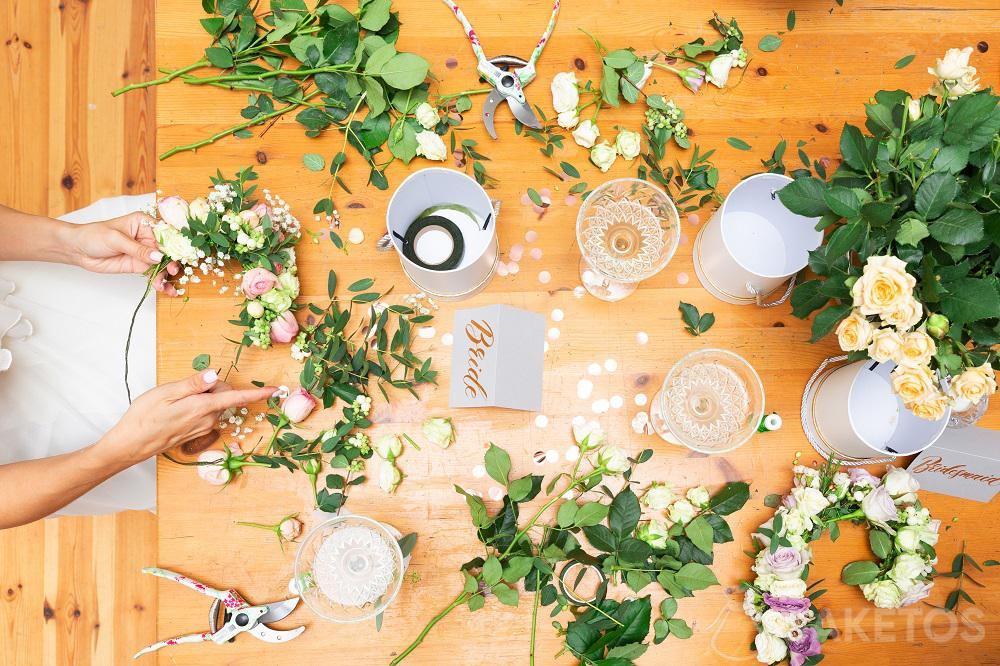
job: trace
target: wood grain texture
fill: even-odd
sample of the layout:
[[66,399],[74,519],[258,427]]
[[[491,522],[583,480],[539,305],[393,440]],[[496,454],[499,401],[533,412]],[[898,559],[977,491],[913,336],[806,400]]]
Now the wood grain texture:
[[[449,450],[407,450],[400,465],[408,476],[396,496],[387,497],[371,484],[356,489],[349,508],[421,534],[408,579],[381,629],[328,625],[301,608],[282,626],[307,625],[307,632],[288,645],[266,646],[244,636],[229,646],[180,646],[160,655],[162,663],[302,664],[347,658],[354,664],[385,664],[460,589],[459,564],[480,552],[455,483],[487,493],[491,484],[471,475],[490,440],[510,449],[518,472],[554,473],[555,466],[532,463],[535,450],[567,450],[572,416],[590,413],[590,401],[577,400],[575,387],[590,363],[615,358],[619,370],[596,377],[595,398],[622,395],[626,406],[600,418],[614,441],[634,452],[651,445],[657,454],[641,471],[642,480],[668,479],[681,486],[744,479],[753,481],[753,500],[732,519],[736,542],[719,547],[715,569],[723,585],[680,602],[680,612],[697,630],[693,638],[653,648],[641,663],[677,658],[686,663],[751,662],[752,625],[741,613],[737,582],[749,575],[748,533],[772,512],[761,505],[764,496],[788,488],[792,457],[815,460],[795,417],[805,380],[833,346],[807,344],[807,324],[792,318],[786,306],[767,310],[718,304],[696,284],[691,261],[691,242],[698,227],[685,220],[685,237],[671,265],[622,304],[575,299],[578,257],[573,231],[576,209],[541,167],[546,164],[531,141],[514,136],[506,113],[498,120],[499,141],[491,142],[478,127],[478,101],[467,120],[501,187],[500,246],[508,249],[536,229],[543,258],[522,260],[517,277],[495,278],[485,293],[459,305],[443,305],[436,320],[437,337],[421,343],[446,377],[450,350],[440,342],[455,308],[501,302],[547,314],[556,307],[567,313],[546,357],[544,413],[550,417],[547,429],[536,428],[533,414],[496,410],[447,411],[446,390],[426,391],[421,402],[402,396],[376,413],[373,436],[403,431],[416,435],[423,416],[447,413],[456,420],[460,440]],[[806,141],[810,156],[836,159],[839,125],[863,119],[863,104],[877,89],[903,87],[920,93],[930,84],[924,69],[948,47],[987,42],[992,48],[975,58],[986,82],[997,82],[1000,14],[989,0],[941,3],[852,1],[843,10],[823,1],[794,6],[799,20],[779,51],[765,55],[754,48],[762,35],[784,28],[789,3],[723,1],[714,9],[739,18],[754,58],[739,86],[690,96],[673,78],[658,75],[646,90],[674,97],[685,108],[696,142],[715,149],[724,192],[760,164],[780,137]],[[280,551],[269,534],[235,526],[236,520],[269,522],[296,510],[315,523],[304,478],[278,472],[250,473],[222,492],[200,483],[190,469],[160,463],[159,565],[193,575],[215,586],[234,586],[255,602],[283,597],[295,550]],[[924,606],[895,612],[874,610],[856,591],[837,582],[842,564],[868,555],[863,531],[847,530],[838,544],[818,543],[813,579],[826,578],[829,591],[820,604],[842,636],[824,646],[831,663],[890,658],[995,663],[1000,645],[1000,580],[993,569],[962,620]],[[748,357],[764,379],[769,407],[785,416],[786,427],[723,457],[704,458],[630,432],[635,394],[651,396],[671,364],[690,349],[723,346]],[[538,81],[526,89],[529,100],[549,108],[547,85],[554,73],[580,66],[580,78],[597,77],[599,58],[581,28],[594,32],[611,48],[630,46],[647,53],[707,34],[707,9],[637,0],[630,2],[565,2],[555,34],[540,62]],[[287,199],[312,231],[324,231],[307,213],[330,186],[324,175],[306,171],[300,160],[305,151],[333,155],[342,141],[336,134],[309,141],[294,122],[283,118],[262,137],[226,140],[193,154],[181,154],[158,166],[162,189],[189,197],[201,193],[213,169],[257,165],[264,185]],[[354,194],[335,193],[345,228],[363,228],[367,240],[345,257],[327,242],[299,244],[302,301],[322,300],[329,267],[349,281],[372,274],[399,294],[410,290],[394,256],[374,252],[390,193],[364,187],[366,172],[354,157],[343,174]],[[517,611],[493,602],[475,615],[461,609],[442,621],[407,664],[526,664],[531,600],[525,594]],[[187,375],[193,355],[205,352],[222,366],[232,358],[233,348],[222,339],[236,303],[205,283],[187,301],[159,300],[159,370],[162,381]],[[456,22],[438,1],[398,0],[403,26],[400,47],[427,56],[444,93],[477,86],[473,58]],[[159,92],[157,108],[158,153],[236,124],[245,95],[175,85]],[[527,53],[547,19],[550,4],[543,0],[503,4],[472,0],[463,5],[489,54]],[[948,558],[965,542],[981,558],[995,556],[999,538],[988,526],[997,508],[928,494],[925,501],[946,525],[938,551]],[[161,0],[157,8],[157,66],[175,68],[196,60],[205,44],[189,2]],[[167,636],[202,628],[205,600],[178,585],[160,583],[159,634]],[[234,381],[294,384],[299,368],[281,350],[245,353]],[[683,332],[676,307],[680,299],[716,313],[719,321],[708,335],[695,339]],[[585,152],[571,145],[558,158],[573,161],[591,184],[635,172],[621,161],[606,177],[587,164]],[[539,663],[567,663],[555,633],[542,618],[539,629]],[[541,218],[520,202],[527,187],[552,189],[554,205]],[[600,124],[607,135],[617,123],[637,127],[641,108],[602,111]],[[312,416],[308,428],[319,429],[335,420],[332,412]],[[740,153],[725,143],[733,135],[754,146]],[[893,63],[912,52],[915,64],[895,71]],[[940,604],[951,585],[942,580],[932,600]],[[388,177],[397,186],[406,170],[394,165]],[[650,334],[648,346],[633,343],[638,330]],[[542,269],[553,276],[545,286],[536,277]],[[984,423],[1000,426],[996,409]]]
[[[154,93],[113,100],[108,92],[125,81],[145,77],[153,61],[153,0],[120,3],[112,0],[9,0],[0,9],[0,203],[39,214],[60,215],[102,197],[151,191],[154,187]],[[155,633],[156,586],[138,571],[155,561],[156,517],[141,511],[108,516],[50,519],[0,534],[0,665],[125,664],[137,645],[151,642]]]

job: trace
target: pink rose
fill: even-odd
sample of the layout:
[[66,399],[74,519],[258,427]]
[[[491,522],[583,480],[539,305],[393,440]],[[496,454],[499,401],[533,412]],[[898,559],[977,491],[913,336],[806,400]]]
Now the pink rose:
[[286,417],[293,423],[298,423],[306,419],[316,406],[318,402],[315,397],[304,389],[300,387],[286,397],[281,407]]
[[302,528],[302,523],[295,518],[290,517],[282,521],[279,526],[280,533],[283,538],[290,541],[296,539],[301,534]]
[[272,342],[277,343],[289,343],[298,335],[299,329],[299,324],[291,311],[286,311],[270,323],[270,337]]
[[257,217],[257,218],[262,220],[265,215],[270,216],[271,212],[269,207],[263,203],[258,203],[250,209]]
[[158,211],[161,218],[168,224],[176,229],[181,230],[188,226],[188,219],[189,207],[187,202],[182,198],[178,196],[171,196],[161,199],[158,203]]
[[226,456],[224,451],[218,450],[208,450],[199,455],[198,462],[211,464],[198,465],[197,470],[199,477],[208,483],[214,485],[225,485],[230,479],[231,473],[223,464]]
[[245,273],[242,280],[242,290],[245,296],[249,298],[255,298],[264,294],[272,290],[277,282],[277,277],[271,272],[264,268],[258,267],[250,270]]

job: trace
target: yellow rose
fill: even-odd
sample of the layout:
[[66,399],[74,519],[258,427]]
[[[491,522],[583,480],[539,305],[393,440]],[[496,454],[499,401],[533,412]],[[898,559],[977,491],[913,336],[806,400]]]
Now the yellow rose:
[[873,326],[855,309],[851,315],[841,321],[836,330],[838,341],[842,350],[847,351],[856,351],[866,349],[873,334]]
[[907,408],[916,416],[922,419],[933,421],[940,420],[944,416],[948,403],[948,398],[936,390],[933,394],[929,394],[923,398],[915,402],[906,404]]
[[917,300],[911,298],[894,309],[880,314],[883,323],[894,327],[899,331],[904,332],[909,330],[916,326],[923,316],[923,307]]
[[929,366],[922,366],[915,368],[911,368],[903,366],[899,366],[891,372],[893,390],[906,403],[913,403],[937,393],[935,378]]
[[897,363],[904,366],[914,368],[928,365],[936,350],[936,342],[922,330],[918,330],[906,334],[902,337],[903,342]]
[[860,309],[863,315],[879,315],[891,311],[912,300],[913,288],[916,282],[914,277],[906,273],[906,263],[895,257],[888,255],[882,256],[876,255],[868,258],[861,277],[856,281],[852,288],[853,306]]
[[892,328],[879,328],[874,333],[868,349],[869,356],[873,359],[879,362],[896,361],[903,344],[903,337]]
[[951,382],[950,392],[953,397],[964,399],[974,404],[978,404],[984,396],[992,395],[998,389],[993,368],[986,362],[983,366],[967,368]]

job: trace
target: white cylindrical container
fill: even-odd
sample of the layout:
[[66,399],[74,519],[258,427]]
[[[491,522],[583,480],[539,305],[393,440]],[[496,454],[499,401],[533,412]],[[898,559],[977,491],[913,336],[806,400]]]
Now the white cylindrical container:
[[824,235],[815,228],[818,218],[809,218],[792,213],[778,199],[777,192],[793,180],[782,174],[764,173],[749,177],[736,186],[697,236],[694,249],[694,267],[700,282],[715,297],[726,302],[738,304],[755,303],[778,288],[807,265],[809,252],[818,248]]
[[883,458],[887,455],[911,455],[930,447],[943,433],[949,421],[950,406],[938,421],[929,421],[915,416],[905,407],[892,388],[890,374],[895,364],[864,360],[841,366],[821,377],[812,397],[812,423],[819,438],[834,455],[841,459]]
[[[485,288],[493,274],[499,255],[494,206],[486,191],[472,178],[461,172],[441,167],[432,167],[415,172],[405,179],[392,196],[387,209],[387,227],[394,248],[399,255],[404,271],[416,287],[432,296],[443,299],[458,299],[470,296]],[[464,249],[456,266],[445,270],[430,269],[427,265],[436,265],[448,258],[455,246],[453,238],[440,227],[430,227],[416,234],[413,240],[416,256],[425,261],[423,266],[404,254],[404,239],[411,224],[428,212],[448,218],[460,234]]]

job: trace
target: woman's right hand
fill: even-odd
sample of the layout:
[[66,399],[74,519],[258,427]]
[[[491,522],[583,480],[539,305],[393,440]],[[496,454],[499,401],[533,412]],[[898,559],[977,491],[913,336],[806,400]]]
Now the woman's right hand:
[[192,375],[186,379],[153,388],[135,400],[121,419],[97,444],[96,448],[107,458],[134,464],[192,440],[205,436],[217,427],[224,410],[268,399],[275,393],[277,387],[268,387],[237,390],[218,380],[218,374],[212,369]]

